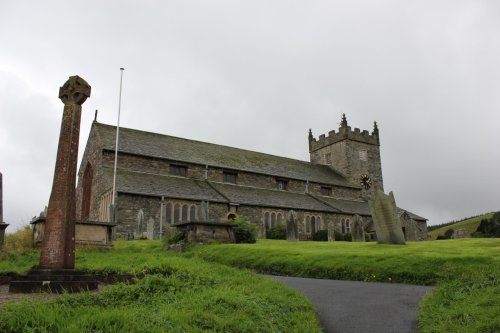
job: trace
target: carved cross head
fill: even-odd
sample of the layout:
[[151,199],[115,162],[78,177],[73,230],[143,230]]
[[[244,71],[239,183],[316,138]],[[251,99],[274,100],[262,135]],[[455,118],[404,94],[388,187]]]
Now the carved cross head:
[[91,87],[85,80],[78,76],[71,76],[64,84],[60,89],[59,93],[59,97],[65,105],[72,104],[82,105],[90,95]]

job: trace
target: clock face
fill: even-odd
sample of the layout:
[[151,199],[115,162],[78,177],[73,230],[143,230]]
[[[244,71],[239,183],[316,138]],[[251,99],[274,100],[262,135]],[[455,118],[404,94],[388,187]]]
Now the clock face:
[[372,180],[371,179],[368,175],[364,174],[360,177],[360,184],[363,188],[367,190],[371,188],[372,184]]

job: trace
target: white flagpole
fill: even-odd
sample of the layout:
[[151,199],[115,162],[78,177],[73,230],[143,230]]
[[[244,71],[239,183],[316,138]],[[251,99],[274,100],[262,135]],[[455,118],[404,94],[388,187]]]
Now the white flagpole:
[[113,178],[112,201],[112,222],[115,223],[116,221],[116,209],[115,205],[116,197],[116,184],[117,162],[118,153],[119,135],[119,128],[120,120],[121,104],[122,88],[123,74],[124,68],[120,68],[121,73],[120,76],[119,102],[118,105],[118,117],[116,131],[116,139],[115,152],[114,169]]

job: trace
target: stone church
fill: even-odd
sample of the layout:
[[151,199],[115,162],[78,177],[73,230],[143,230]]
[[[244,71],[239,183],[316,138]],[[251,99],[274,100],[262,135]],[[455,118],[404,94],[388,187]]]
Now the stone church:
[[[116,182],[116,209],[114,238],[159,238],[161,227],[206,219],[207,222],[226,222],[239,216],[244,217],[258,227],[259,237],[264,238],[269,227],[284,223],[288,212],[293,209],[297,214],[299,222],[299,239],[309,240],[315,232],[333,226],[340,233],[350,233],[354,216],[359,215],[363,220],[366,232],[376,239],[367,198],[374,189],[383,189],[379,134],[376,122],[372,133],[350,128],[344,114],[339,129],[315,138],[310,129],[308,138],[310,157],[310,162],[298,160],[230,147],[126,128],[120,128]],[[116,127],[94,121],[79,170],[77,192],[77,220],[103,222],[110,221],[110,206],[112,202],[113,172],[115,149]],[[426,219],[400,208],[403,231],[407,240],[425,240],[427,236]]]

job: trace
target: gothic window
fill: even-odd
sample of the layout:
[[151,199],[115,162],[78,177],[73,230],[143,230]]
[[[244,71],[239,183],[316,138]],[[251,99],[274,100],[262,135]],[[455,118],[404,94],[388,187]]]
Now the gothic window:
[[182,208],[182,215],[181,213],[182,218],[182,222],[184,223],[188,221],[188,207],[187,205],[183,205]]
[[311,232],[314,233],[317,231],[316,221],[316,217],[314,216],[312,216],[311,219]]
[[288,180],[278,179],[276,181],[278,191],[279,190],[287,190],[288,188]]
[[88,162],[85,169],[82,182],[83,184],[81,211],[81,219],[84,220],[89,218],[90,213],[91,191],[93,176],[93,172],[91,164]]
[[325,186],[321,186],[321,194],[325,196],[332,196],[332,188],[330,187]]
[[271,215],[271,227],[275,227],[276,223],[276,214],[273,212]]
[[197,220],[196,215],[196,206],[194,205],[193,204],[190,208],[190,215],[189,213],[190,217],[189,220],[191,221],[195,221]]
[[172,222],[172,216],[171,218],[172,212],[172,205],[171,203],[167,203],[166,206],[166,222],[167,224],[171,224]]
[[306,220],[305,225],[306,233],[310,233],[311,231],[311,225],[310,216],[306,216]]
[[350,223],[350,219],[346,219],[346,228],[345,226],[346,233],[350,233],[351,229]]
[[266,229],[270,228],[270,216],[269,212],[266,212],[264,215],[264,224]]
[[179,204],[175,204],[174,209],[174,221],[173,219],[174,224],[176,224],[180,222],[180,206]]
[[170,167],[170,174],[173,175],[185,177],[187,176],[187,166],[186,166],[171,164]]
[[346,230],[345,225],[345,220],[343,217],[341,220],[341,229],[342,233],[346,233],[345,228]]
[[224,171],[223,174],[223,181],[227,183],[229,183],[236,184],[237,178],[237,173],[235,172]]

